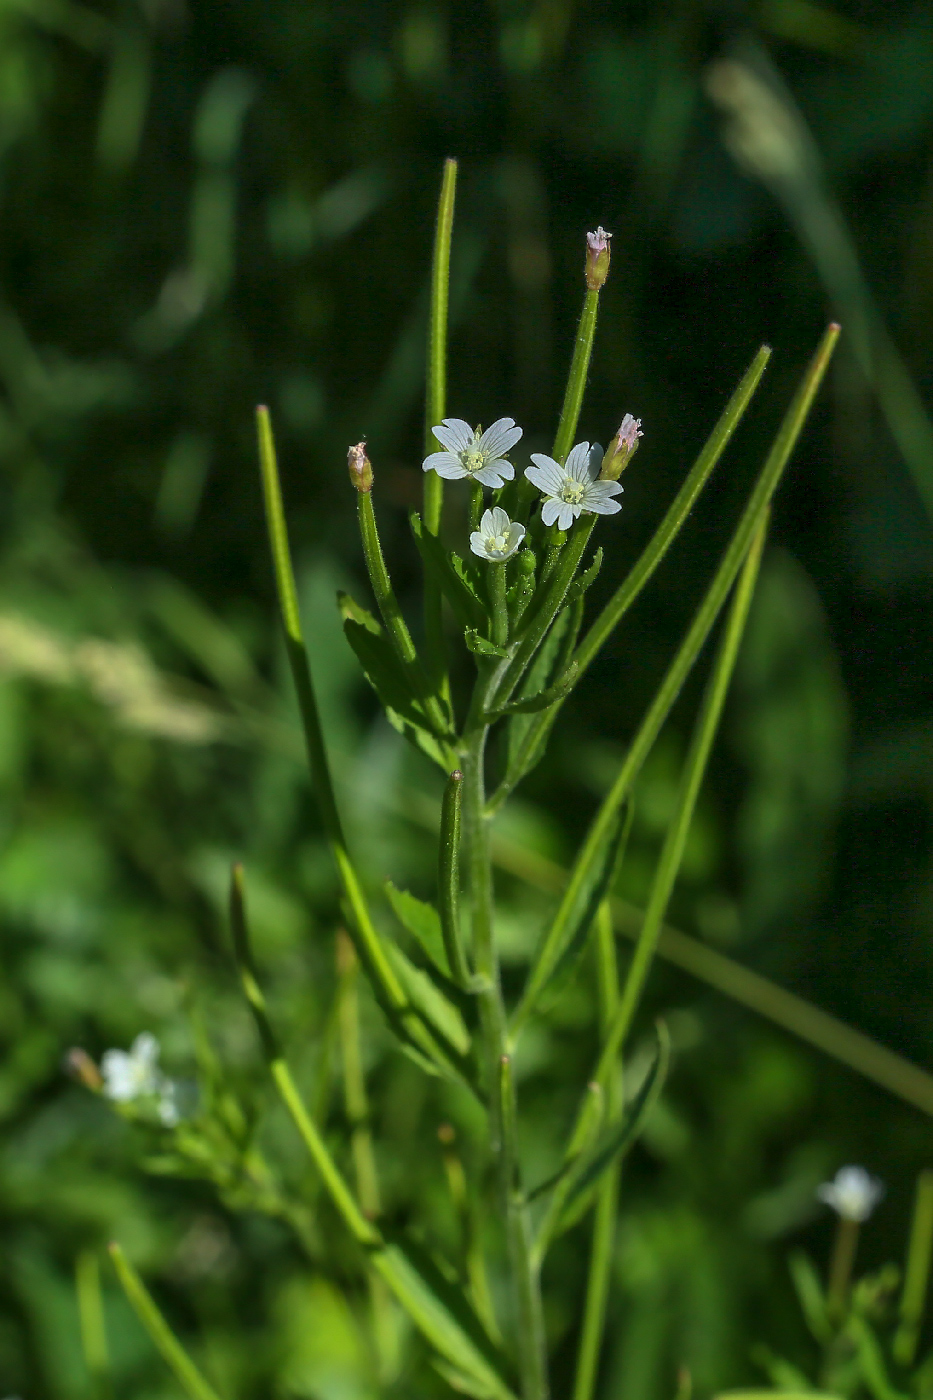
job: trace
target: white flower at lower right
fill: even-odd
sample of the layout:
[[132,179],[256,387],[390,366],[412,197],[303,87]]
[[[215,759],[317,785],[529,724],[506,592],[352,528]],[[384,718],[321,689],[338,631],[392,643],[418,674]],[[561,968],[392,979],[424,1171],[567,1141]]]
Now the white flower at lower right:
[[545,496],[541,514],[545,525],[557,524],[561,530],[567,530],[581,513],[615,514],[622,508],[613,498],[624,490],[617,481],[598,480],[602,457],[601,445],[582,442],[572,448],[563,466],[547,454],[531,453],[533,466],[526,468],[524,474]]

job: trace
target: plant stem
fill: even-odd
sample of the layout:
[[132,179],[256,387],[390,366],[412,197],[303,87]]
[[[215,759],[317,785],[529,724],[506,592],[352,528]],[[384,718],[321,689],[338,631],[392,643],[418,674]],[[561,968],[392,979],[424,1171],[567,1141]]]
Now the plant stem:
[[[343,930],[337,930],[338,1016],[343,1067],[344,1101],[351,1134],[351,1151],[354,1163],[357,1193],[362,1210],[369,1219],[376,1220],[381,1213],[381,1196],[369,1120],[369,1105],[361,1054],[357,981],[359,964],[352,942]],[[389,1292],[383,1279],[370,1270],[369,1286],[375,1344],[381,1378],[389,1381],[397,1371],[396,1329]]]
[[933,1242],[933,1170],[925,1169],[918,1175],[913,1216],[900,1308],[901,1320],[893,1345],[894,1359],[902,1366],[911,1366],[915,1355],[927,1292]]
[[594,338],[599,301],[599,291],[587,289],[577,335],[560,418],[552,453],[555,460],[562,464],[572,446],[580,414]]
[[357,493],[359,527],[366,565],[377,604],[392,645],[406,672],[414,695],[420,702],[429,721],[441,738],[449,736],[449,724],[444,708],[436,696],[431,694],[429,682],[423,670],[412,638],[396,598],[385,562],[376,522],[372,491]]
[[494,939],[494,900],[489,825],[485,812],[484,758],[488,726],[482,721],[497,673],[481,673],[477,681],[467,732],[464,759],[464,825],[469,845],[469,865],[472,900],[473,958],[484,1043],[489,1102],[490,1140],[506,1227],[519,1333],[520,1367],[524,1400],[548,1400],[547,1363],[538,1272],[532,1260],[529,1224],[520,1181],[515,1130],[516,1102],[507,1049],[507,1024]]
[[736,590],[726,627],[683,768],[674,816],[669,826],[658,862],[641,933],[638,939],[622,993],[606,1032],[596,1077],[601,1084],[607,1084],[635,1012],[654,955],[667,906],[679,869],[696,802],[730,682],[757,578],[770,512],[766,509],[750,546]]
[[[618,1203],[621,1166],[618,1161],[607,1168],[599,1187],[594,1218],[587,1288],[572,1400],[591,1400],[595,1386],[606,1312]],[[597,914],[596,937],[597,982],[601,1038],[606,1036],[618,1001],[618,979],[611,911],[608,901],[603,901]],[[608,1122],[613,1122],[621,1108],[622,1087],[618,1070],[610,1076],[606,1089],[606,1109]]]
[[491,608],[492,634],[492,641],[495,646],[504,646],[508,643],[509,625],[506,597],[506,566],[504,562],[491,561],[488,570],[489,592]]
[[75,1262],[75,1280],[82,1346],[85,1362],[97,1400],[105,1400],[112,1392],[109,1353],[101,1289],[99,1260],[96,1251],[86,1249],[79,1253]]
[[[446,374],[450,257],[458,162],[449,158],[444,165],[438,209],[432,267],[426,396],[425,455],[439,449],[432,430],[446,415]],[[442,596],[436,581],[426,572],[424,587],[425,642],[429,674],[437,692],[446,695],[446,663],[443,630]],[[424,474],[424,527],[432,536],[439,535],[443,500],[443,480],[434,470]]]
[[439,841],[438,874],[439,910],[443,940],[451,975],[462,988],[467,986],[470,974],[462,942],[459,913],[460,881],[461,800],[463,777],[462,770],[456,769],[449,777],[442,800]]
[[860,1229],[858,1221],[840,1217],[837,1224],[830,1266],[827,1294],[827,1312],[835,1324],[841,1322],[845,1314],[852,1272],[856,1255]]
[[119,1244],[113,1242],[108,1247],[117,1274],[129,1301],[153,1343],[175,1375],[179,1383],[191,1400],[218,1400],[217,1394],[200,1373],[177,1339],[137,1273],[128,1262]]

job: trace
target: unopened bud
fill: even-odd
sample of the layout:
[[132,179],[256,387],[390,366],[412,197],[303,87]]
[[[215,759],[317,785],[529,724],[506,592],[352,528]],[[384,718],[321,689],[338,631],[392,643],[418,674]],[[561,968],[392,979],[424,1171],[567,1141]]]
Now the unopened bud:
[[612,235],[599,226],[596,231],[587,234],[587,249],[585,275],[587,287],[591,290],[598,291],[604,284],[608,275],[610,263],[610,252],[609,241]]
[[630,414],[626,414],[617,433],[611,440],[603,458],[599,480],[617,481],[637,449],[639,444],[639,439],[643,436],[640,419],[636,419]]
[[361,494],[370,492],[373,484],[373,472],[371,464],[366,452],[366,445],[365,440],[348,448],[348,468],[351,482],[356,490]]
[[103,1084],[103,1079],[97,1065],[84,1049],[80,1047],[73,1047],[65,1054],[63,1066],[69,1076],[92,1091],[99,1091]]

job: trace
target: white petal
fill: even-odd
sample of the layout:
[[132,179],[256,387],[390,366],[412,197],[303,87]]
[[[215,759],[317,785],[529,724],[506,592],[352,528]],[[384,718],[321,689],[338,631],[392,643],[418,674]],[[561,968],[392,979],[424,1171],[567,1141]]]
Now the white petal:
[[598,497],[593,499],[587,498],[583,504],[583,509],[588,512],[608,515],[618,513],[621,509],[621,503],[610,498],[606,497]]
[[148,1066],[154,1066],[159,1057],[160,1048],[155,1036],[148,1032],[143,1032],[138,1035],[134,1041],[130,1053],[133,1059]]
[[484,523],[486,514],[490,517],[490,533],[497,535],[503,535],[509,530],[510,524],[510,519],[505,510],[496,505],[491,511],[487,511],[484,516]]
[[135,1078],[131,1056],[122,1051],[112,1049],[105,1052],[101,1060],[101,1070],[104,1081],[104,1092],[106,1096],[119,1102],[131,1099],[135,1094]]
[[542,491],[551,495],[559,495],[564,483],[564,472],[554,459],[544,454],[533,453],[530,460],[537,465],[525,469],[525,476]]
[[495,522],[495,511],[487,508],[482,515],[480,523],[480,533],[485,537],[491,537],[500,532],[496,529]]
[[432,460],[434,469],[438,475],[445,479],[456,480],[465,478],[468,474],[459,458],[449,453],[434,454]]
[[569,453],[564,464],[565,473],[581,483],[586,483],[592,479],[588,468],[589,462],[590,446],[589,442],[581,442],[574,446]]
[[508,463],[501,460],[494,462],[488,463],[480,470],[471,474],[472,478],[493,489],[497,489],[504,484],[504,479],[512,480],[514,473],[514,468]]
[[447,464],[462,465],[459,458],[453,454],[446,451],[431,454],[424,459],[422,466],[424,471],[435,470],[440,472],[442,467]]
[[518,522],[513,522],[509,525],[508,532],[508,551],[509,555],[514,554],[520,545],[526,533],[525,527]]
[[456,454],[471,449],[474,441],[474,430],[464,420],[454,419],[445,419],[441,424],[432,428],[435,437],[445,448]]
[[561,530],[569,530],[573,522],[580,514],[580,506],[562,502],[560,513],[558,519],[558,525]]
[[499,457],[509,451],[522,436],[522,429],[515,424],[512,418],[501,418],[488,427],[480,438],[479,449],[486,455],[490,457]]
[[600,444],[594,443],[591,447],[588,462],[588,474],[591,480],[597,480],[601,468],[603,455],[603,450]]
[[542,504],[541,516],[543,523],[547,526],[552,525],[564,508],[564,503],[557,499],[550,497]]
[[488,559],[484,535],[477,531],[473,531],[470,536],[470,543],[471,551],[481,558]]

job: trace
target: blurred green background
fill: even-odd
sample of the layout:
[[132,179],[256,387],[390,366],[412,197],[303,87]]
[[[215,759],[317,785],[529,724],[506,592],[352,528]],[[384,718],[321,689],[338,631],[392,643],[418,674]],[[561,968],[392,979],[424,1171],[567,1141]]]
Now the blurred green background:
[[[62,1073],[69,1045],[99,1053],[153,1030],[172,1074],[191,1076],[194,1005],[244,1097],[267,1105],[259,1052],[230,972],[222,897],[230,858],[247,862],[260,960],[292,1058],[338,1145],[345,1140],[332,1017],[336,888],[310,797],[275,618],[253,444],[252,405],[268,401],[275,417],[313,659],[348,823],[368,873],[430,895],[433,776],[378,717],[338,626],[333,589],[361,581],[345,446],[368,437],[387,552],[404,603],[418,607],[406,511],[419,500],[428,263],[442,158],[461,160],[452,271],[449,413],[477,422],[514,415],[531,450],[551,440],[581,299],[583,233],[600,223],[615,233],[581,435],[604,441],[628,410],[645,424],[596,592],[611,590],[647,538],[760,341],[775,348],[761,392],[674,552],[583,686],[502,830],[527,851],[565,862],[684,628],[791,391],[830,312],[872,320],[875,356],[845,338],[778,502],[740,669],[670,915],[679,927],[830,1011],[922,1066],[933,1065],[933,533],[916,486],[933,467],[916,399],[884,390],[892,344],[921,398],[933,395],[933,19],[928,5],[889,0],[710,0],[405,4],[327,0],[0,0],[0,1334],[0,1392],[32,1400],[91,1400],[72,1286],[75,1256],[119,1236],[223,1394],[361,1400],[377,1393],[337,1228],[321,1208],[322,1248],[309,1260],[286,1227],[219,1203],[210,1185],[146,1174],[142,1138]],[[813,1189],[844,1161],[863,1161],[889,1188],[861,1243],[866,1266],[903,1256],[915,1174],[933,1155],[931,1119],[686,976],[658,965],[639,1028],[668,1013],[677,1054],[669,1088],[625,1174],[601,1393],[608,1400],[669,1397],[684,1363],[700,1393],[761,1380],[756,1344],[812,1362],[785,1261],[802,1244],[824,1268],[832,1230]],[[443,1242],[453,1228],[437,1126],[448,1120],[471,1142],[470,1107],[398,1055],[366,1001],[366,1051],[387,1212]],[[763,184],[733,160],[704,86],[710,63],[738,53],[788,87],[816,142],[805,179]],[[523,1046],[524,1141],[533,1178],[553,1162],[592,1056],[593,990],[584,975]],[[670,809],[701,673],[685,694],[643,776],[622,893],[641,901]],[[117,1396],[159,1400],[179,1394],[107,1275],[106,1294]],[[557,1393],[570,1372],[587,1232],[563,1240],[546,1272]],[[511,874],[502,878],[504,960],[516,986],[550,897]],[[287,1124],[263,1107],[263,1133],[294,1191],[317,1191]],[[846,283],[814,229],[823,211],[862,269]],[[441,1393],[425,1370],[414,1394]]]

